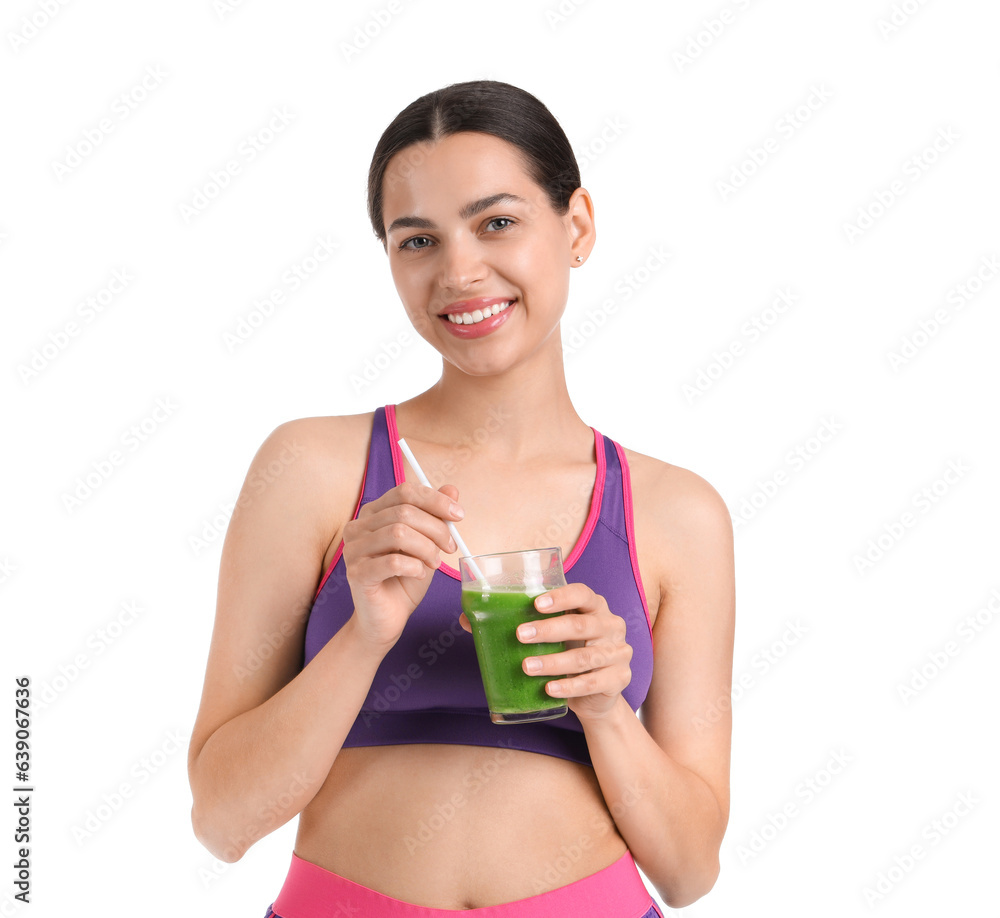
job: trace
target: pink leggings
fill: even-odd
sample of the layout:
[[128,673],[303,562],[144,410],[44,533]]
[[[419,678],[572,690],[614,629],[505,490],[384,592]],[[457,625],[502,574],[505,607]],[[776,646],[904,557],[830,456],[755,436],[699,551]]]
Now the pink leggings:
[[663,916],[642,881],[630,852],[626,852],[620,859],[598,872],[563,887],[531,897],[493,906],[471,909],[439,909],[408,903],[385,895],[326,870],[293,854],[290,868],[279,894],[267,911],[265,918],[346,918],[351,915],[369,918],[451,918],[459,914],[473,918],[654,918]]

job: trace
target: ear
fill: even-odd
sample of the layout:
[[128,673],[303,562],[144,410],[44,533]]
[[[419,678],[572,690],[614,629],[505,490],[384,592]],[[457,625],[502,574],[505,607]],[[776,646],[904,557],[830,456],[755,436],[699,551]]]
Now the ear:
[[[578,267],[588,258],[596,241],[596,231],[593,201],[587,190],[580,186],[571,195],[568,206],[568,210],[564,218],[570,242],[570,255],[571,267]],[[578,261],[576,256],[581,256],[584,261]]]

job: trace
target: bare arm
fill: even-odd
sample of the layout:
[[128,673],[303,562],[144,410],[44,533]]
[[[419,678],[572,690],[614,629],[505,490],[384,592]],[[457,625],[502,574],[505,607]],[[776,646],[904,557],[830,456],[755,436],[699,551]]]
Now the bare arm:
[[522,641],[582,641],[583,646],[535,658],[539,674],[577,674],[547,684],[549,694],[565,698],[582,723],[595,773],[615,824],[635,858],[671,908],[692,903],[711,889],[719,873],[719,853],[729,816],[730,707],[735,595],[732,524],[726,504],[707,482],[687,470],[673,469],[638,497],[656,520],[639,549],[659,559],[660,602],[654,627],[654,671],[640,721],[620,692],[630,683],[632,649],[627,640],[625,620],[609,610],[606,600],[581,582],[554,589],[535,601],[541,612],[577,612],[517,629]]
[[735,590],[732,525],[729,511],[717,492],[694,474],[685,472],[686,488],[662,509],[671,521],[660,546],[647,546],[669,559],[654,631],[655,646],[654,673],[640,720],[620,695],[606,717],[584,723],[593,764],[616,823],[633,854],[670,908],[690,905],[713,887],[720,870],[719,854],[729,816],[729,779],[731,736],[730,698],[735,615]]
[[[357,455],[338,456],[318,430],[315,418],[279,426],[255,455],[227,532],[221,560],[217,610],[200,708],[190,743],[188,766],[193,797],[192,822],[196,837],[219,859],[237,861],[255,841],[299,814],[322,786],[362,705],[378,667],[425,591],[449,537],[445,524],[423,508],[441,511],[451,505],[450,496],[419,486],[400,486],[365,506],[357,521],[349,522],[360,478]],[[300,672],[306,622],[332,529],[343,530],[344,556],[355,607],[352,617]],[[323,419],[331,425],[348,419]]]

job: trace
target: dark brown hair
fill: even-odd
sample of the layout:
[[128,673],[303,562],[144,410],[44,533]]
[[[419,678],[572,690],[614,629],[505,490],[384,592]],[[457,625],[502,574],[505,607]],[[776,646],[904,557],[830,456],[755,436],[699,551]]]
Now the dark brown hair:
[[562,128],[546,106],[532,94],[505,82],[479,80],[452,84],[420,97],[403,109],[384,131],[375,148],[368,176],[368,213],[376,237],[386,246],[386,236],[383,216],[385,171],[393,156],[413,144],[425,141],[433,142],[459,132],[478,132],[493,135],[516,146],[521,154],[525,169],[535,183],[544,189],[555,212],[561,215],[567,213],[570,195],[580,186],[580,172],[573,150]]

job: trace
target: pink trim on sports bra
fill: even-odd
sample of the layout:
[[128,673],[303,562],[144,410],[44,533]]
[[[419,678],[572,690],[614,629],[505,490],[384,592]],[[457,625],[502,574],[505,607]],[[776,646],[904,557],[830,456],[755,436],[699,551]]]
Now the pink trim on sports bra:
[[[606,475],[606,461],[601,434],[591,426],[594,435],[597,470],[589,513],[582,531],[568,558],[564,559],[564,571],[568,572],[584,551],[599,518]],[[398,444],[399,436],[396,424],[395,405],[386,405],[386,417],[393,461],[394,479],[397,485],[404,481],[403,458]],[[461,580],[460,571],[443,562],[438,570],[456,580]]]
[[622,447],[617,442],[613,441],[619,458],[619,462],[622,472],[623,495],[626,521],[626,531],[633,573],[642,603],[650,633],[651,642],[655,651],[655,643],[653,639],[653,628],[650,616],[645,589],[642,580],[638,563],[635,539],[632,493],[631,488],[630,469]]
[[397,486],[405,480],[402,454],[398,444],[399,435],[396,423],[395,404],[385,406],[385,414],[390,443],[394,480]]
[[606,459],[602,435],[595,428],[590,427],[594,434],[597,469],[589,514],[585,522],[584,528],[569,556],[564,563],[564,571],[568,572],[580,557],[589,543],[590,538],[599,518],[606,479]]

